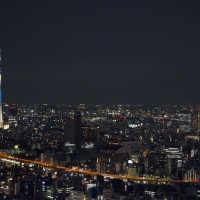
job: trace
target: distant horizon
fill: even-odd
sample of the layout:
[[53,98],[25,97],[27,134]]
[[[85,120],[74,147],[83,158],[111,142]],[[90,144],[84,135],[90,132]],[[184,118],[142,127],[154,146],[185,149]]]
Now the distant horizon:
[[96,103],[98,104],[90,103],[79,103],[75,104],[65,103],[21,103],[11,102],[13,103],[9,102],[4,102],[1,104],[6,105],[6,104],[9,105],[47,105],[52,106],[57,105],[74,106],[84,105],[89,106],[99,106],[97,105],[102,106],[130,106],[143,107],[141,106],[148,107],[159,107],[157,106],[162,107],[166,106],[175,107],[182,107],[180,106],[186,107],[192,105],[192,106],[196,106],[200,105],[200,103],[198,104],[191,104],[193,103],[185,104],[156,104],[152,105],[144,104],[102,104]]

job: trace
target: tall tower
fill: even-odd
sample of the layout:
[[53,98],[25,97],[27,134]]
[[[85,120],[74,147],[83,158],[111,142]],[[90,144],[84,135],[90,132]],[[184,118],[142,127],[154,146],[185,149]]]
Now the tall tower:
[[2,71],[1,66],[1,48],[0,51],[0,128],[3,128],[3,121],[2,108],[2,97],[1,84],[1,75]]

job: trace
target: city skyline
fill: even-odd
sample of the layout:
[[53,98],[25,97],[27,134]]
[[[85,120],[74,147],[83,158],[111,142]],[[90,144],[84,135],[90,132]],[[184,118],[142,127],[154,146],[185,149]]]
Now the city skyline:
[[77,104],[81,103],[92,104],[141,104],[150,105],[173,104],[199,104],[200,96],[197,91],[199,83],[198,76],[200,71],[199,48],[200,43],[199,38],[200,29],[198,23],[200,18],[199,9],[200,3],[196,1],[169,1],[165,2],[155,1],[104,1],[98,2],[90,1],[86,3],[81,1],[73,2],[64,1],[59,3],[52,0],[45,2],[26,1],[16,2],[11,0],[1,2],[1,19],[0,46],[2,50],[2,62],[3,74],[2,78],[3,102],[20,103],[56,103]]

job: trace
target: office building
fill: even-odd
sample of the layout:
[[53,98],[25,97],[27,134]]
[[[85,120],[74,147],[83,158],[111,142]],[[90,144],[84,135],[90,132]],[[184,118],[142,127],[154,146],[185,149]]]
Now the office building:
[[196,107],[195,105],[192,111],[191,109],[191,122],[192,122],[191,126],[193,131],[197,133],[200,133],[200,105],[196,105]]
[[89,149],[96,148],[98,147],[99,141],[99,127],[95,126],[87,125],[83,125],[85,126],[81,126],[82,133],[81,148]]
[[73,118],[68,117],[66,120],[65,125],[64,135],[64,139],[65,145],[74,145],[76,150],[80,150],[81,146],[81,140],[82,136],[81,131],[81,114],[80,112],[76,112]]

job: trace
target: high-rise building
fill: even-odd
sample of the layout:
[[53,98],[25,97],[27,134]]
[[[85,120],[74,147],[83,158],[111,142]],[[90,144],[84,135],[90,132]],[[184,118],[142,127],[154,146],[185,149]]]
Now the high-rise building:
[[93,126],[85,124],[84,126],[81,126],[82,131],[82,135],[81,148],[97,148],[99,143],[99,127],[97,126]]
[[18,108],[16,104],[12,104],[10,105],[6,104],[6,106],[5,104],[3,108],[4,112],[4,123],[6,124],[7,121],[10,126],[12,124],[13,125],[17,124],[17,122]]
[[9,115],[15,117],[17,116],[18,112],[18,108],[16,104],[13,104],[9,105]]
[[82,136],[81,131],[81,114],[80,112],[76,112],[74,115],[74,118],[67,118],[65,124],[64,136],[64,140],[65,144],[71,144],[75,145],[77,151],[78,150],[81,148],[81,140]]
[[77,150],[80,150],[81,148],[82,133],[81,126],[81,114],[80,112],[76,112],[74,116],[75,124],[75,132],[76,132],[75,136],[76,146]]
[[[2,71],[0,67],[0,128],[3,128],[3,121],[2,108],[2,97],[1,84],[1,75]],[[1,64],[1,48],[0,50],[0,66]]]
[[65,122],[64,135],[64,142],[67,143],[72,144],[76,144],[76,137],[75,139],[76,135],[75,121],[74,119],[69,117],[70,118],[67,118]]
[[192,115],[192,122],[191,120],[192,124],[192,130],[197,133],[200,133],[200,105],[196,105],[196,107],[195,105],[191,113]]

